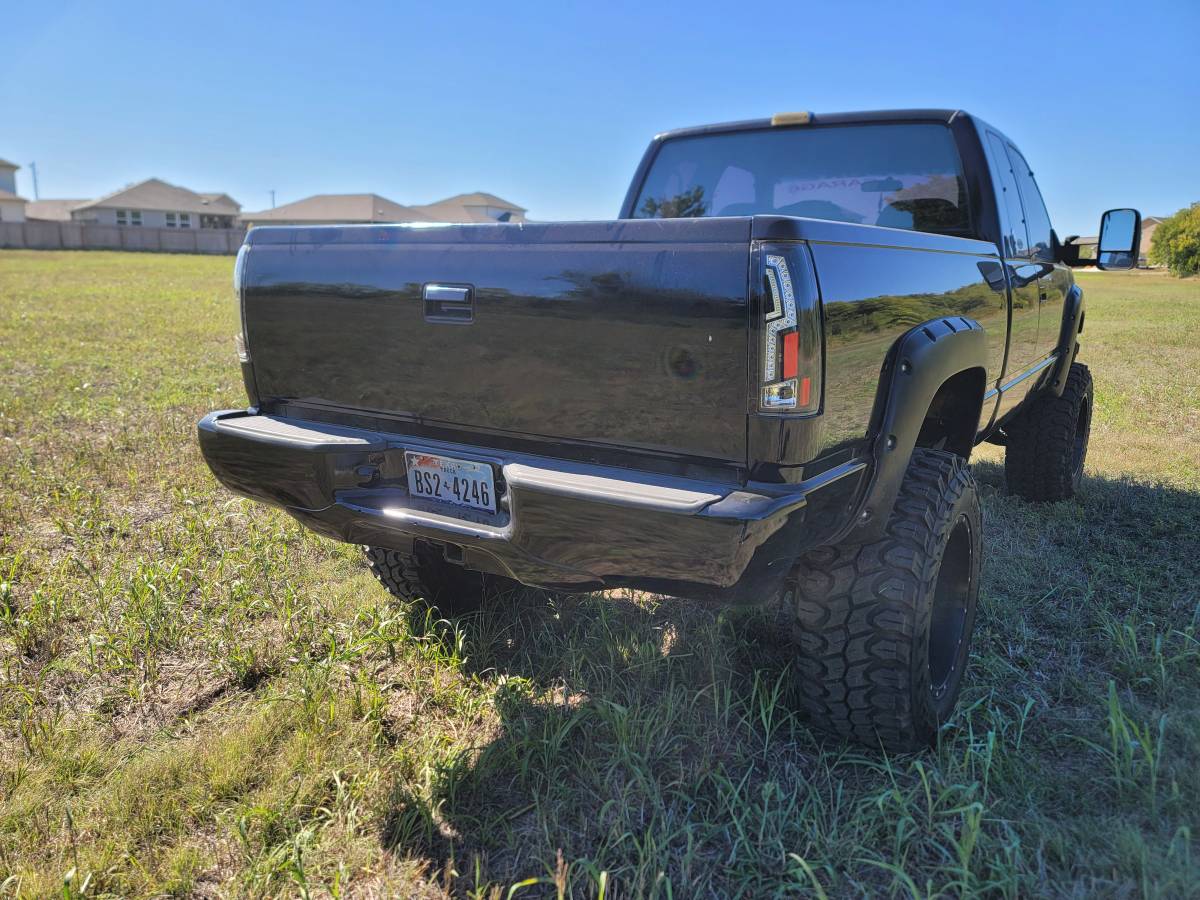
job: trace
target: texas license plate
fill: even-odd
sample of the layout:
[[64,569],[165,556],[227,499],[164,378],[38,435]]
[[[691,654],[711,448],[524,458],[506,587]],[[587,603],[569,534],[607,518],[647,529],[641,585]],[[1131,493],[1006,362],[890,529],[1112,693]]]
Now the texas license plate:
[[496,512],[496,501],[492,468],[488,464],[422,453],[406,452],[405,456],[407,469],[410,495],[465,507]]

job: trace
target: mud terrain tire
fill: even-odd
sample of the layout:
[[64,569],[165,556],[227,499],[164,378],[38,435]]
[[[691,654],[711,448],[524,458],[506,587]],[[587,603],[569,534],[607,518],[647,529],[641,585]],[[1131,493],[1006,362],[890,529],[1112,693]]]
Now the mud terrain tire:
[[1093,383],[1087,365],[1073,363],[1062,396],[1044,395],[1033,400],[1030,409],[1018,417],[1011,427],[1006,427],[1005,475],[1009,491],[1029,501],[1054,502],[1069,499],[1075,495],[1081,483],[1089,439],[1093,400]]
[[818,548],[803,554],[791,576],[790,593],[795,605],[798,647],[795,663],[803,712],[816,727],[872,747],[906,752],[928,746],[953,710],[967,664],[979,589],[982,521],[976,484],[967,463],[955,454],[918,448],[914,452],[883,537],[875,542]]

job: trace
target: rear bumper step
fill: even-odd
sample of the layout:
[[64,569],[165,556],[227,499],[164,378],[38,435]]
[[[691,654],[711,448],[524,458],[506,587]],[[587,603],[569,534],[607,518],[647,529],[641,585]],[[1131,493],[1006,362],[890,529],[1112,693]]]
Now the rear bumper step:
[[[758,589],[764,577],[781,578],[793,554],[779,548],[798,547],[808,508],[818,489],[823,502],[853,493],[866,465],[849,462],[800,484],[746,486],[679,478],[471,447],[306,420],[219,410],[199,421],[201,451],[215,475],[231,490],[284,508],[305,525],[339,541],[400,548],[415,538],[457,545],[467,566],[512,577],[527,584],[588,589],[640,581],[693,583],[721,588]],[[404,451],[427,452],[483,462],[492,465],[499,502],[496,514],[474,511],[409,496]]]

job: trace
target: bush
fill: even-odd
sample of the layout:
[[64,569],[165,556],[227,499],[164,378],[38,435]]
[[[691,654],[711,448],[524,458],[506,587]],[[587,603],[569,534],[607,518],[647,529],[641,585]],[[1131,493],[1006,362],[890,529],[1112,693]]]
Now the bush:
[[1200,201],[1177,212],[1162,222],[1155,231],[1149,255],[1150,262],[1167,266],[1173,274],[1184,276],[1200,274]]

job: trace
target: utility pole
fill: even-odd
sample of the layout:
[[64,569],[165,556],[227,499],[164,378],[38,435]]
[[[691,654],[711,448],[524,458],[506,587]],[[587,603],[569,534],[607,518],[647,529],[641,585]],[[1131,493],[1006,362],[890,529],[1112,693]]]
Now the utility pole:
[[273,210],[276,206],[276,198],[275,200],[276,191],[273,189],[269,190],[271,198],[271,207]]
[[30,165],[33,183],[33,190],[35,197],[35,201],[40,199],[39,195],[36,162],[31,162]]

